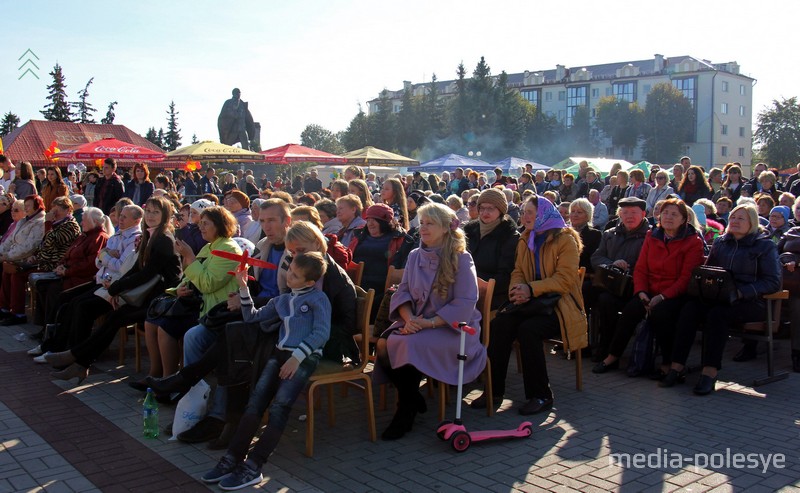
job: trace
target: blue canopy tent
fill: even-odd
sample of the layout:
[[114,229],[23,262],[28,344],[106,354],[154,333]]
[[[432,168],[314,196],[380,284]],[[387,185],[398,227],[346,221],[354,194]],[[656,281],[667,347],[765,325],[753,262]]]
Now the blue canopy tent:
[[524,170],[525,164],[531,164],[534,172],[538,170],[542,170],[546,171],[552,168],[551,167],[543,164],[537,163],[533,161],[515,157],[508,157],[504,159],[493,163],[492,164],[493,167],[499,167],[507,174],[508,174],[515,170]]
[[469,168],[475,171],[489,171],[494,170],[495,166],[484,161],[451,153],[421,164],[415,171],[431,173],[439,173],[443,171],[447,171],[451,172],[460,167],[465,170]]

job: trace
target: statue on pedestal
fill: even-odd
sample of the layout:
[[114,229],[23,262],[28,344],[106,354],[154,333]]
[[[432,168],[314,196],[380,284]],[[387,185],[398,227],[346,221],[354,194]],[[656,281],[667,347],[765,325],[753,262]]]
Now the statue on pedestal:
[[253,118],[248,108],[248,103],[240,100],[241,91],[236,87],[232,92],[233,97],[224,103],[218,118],[218,127],[221,144],[233,145],[238,142],[241,143],[242,148],[250,151],[250,140],[255,139],[255,127]]

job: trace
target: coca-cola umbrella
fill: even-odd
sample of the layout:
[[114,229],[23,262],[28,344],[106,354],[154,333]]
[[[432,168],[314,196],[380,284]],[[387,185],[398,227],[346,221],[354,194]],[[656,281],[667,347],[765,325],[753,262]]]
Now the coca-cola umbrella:
[[337,164],[345,164],[347,161],[344,157],[311,148],[296,144],[287,144],[282,146],[259,152],[265,156],[266,163],[290,166],[290,176],[292,172],[291,167],[292,163]]
[[54,154],[53,157],[67,160],[90,159],[103,159],[110,158],[124,160],[157,161],[164,159],[165,153],[153,150],[145,147],[139,146],[112,138],[107,138],[84,144],[71,149],[67,149]]

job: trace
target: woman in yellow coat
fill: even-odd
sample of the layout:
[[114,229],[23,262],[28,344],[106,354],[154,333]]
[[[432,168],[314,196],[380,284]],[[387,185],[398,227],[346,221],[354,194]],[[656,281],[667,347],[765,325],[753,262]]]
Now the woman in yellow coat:
[[[511,275],[509,299],[513,304],[522,305],[534,297],[552,293],[561,295],[552,314],[498,313],[491,326],[488,356],[492,364],[493,401],[499,406],[503,397],[508,364],[514,340],[519,340],[526,402],[519,410],[520,414],[528,415],[551,409],[554,398],[550,389],[542,340],[560,337],[566,350],[578,351],[588,345],[587,324],[578,272],[582,244],[579,235],[565,224],[555,207],[544,197],[534,195],[524,204],[522,221],[525,228],[517,247],[514,270]],[[477,408],[486,405],[483,395],[471,404]]]

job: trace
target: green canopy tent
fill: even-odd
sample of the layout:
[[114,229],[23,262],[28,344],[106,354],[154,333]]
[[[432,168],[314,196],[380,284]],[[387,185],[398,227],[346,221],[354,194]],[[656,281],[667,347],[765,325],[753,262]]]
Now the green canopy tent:
[[576,176],[580,168],[579,163],[582,161],[587,161],[590,167],[599,172],[604,179],[609,173],[612,167],[616,163],[620,163],[623,169],[627,169],[633,166],[633,164],[627,161],[623,160],[603,158],[575,157],[569,157],[553,166],[554,169],[561,169]]
[[[639,169],[643,171],[645,175],[645,180],[649,177],[653,164],[646,161],[642,161],[624,170],[629,172],[635,169]],[[668,173],[671,180],[673,176],[671,167],[667,168],[659,165],[660,168]]]

